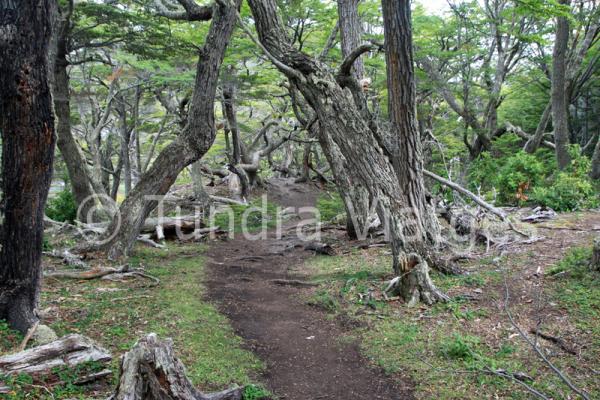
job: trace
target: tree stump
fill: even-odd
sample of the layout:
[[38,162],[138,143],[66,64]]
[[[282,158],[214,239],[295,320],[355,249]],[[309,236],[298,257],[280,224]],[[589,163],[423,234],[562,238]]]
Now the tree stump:
[[242,400],[243,388],[239,387],[221,392],[210,394],[203,394],[196,389],[186,376],[184,364],[173,355],[172,341],[168,339],[163,341],[159,340],[156,334],[152,333],[139,341],[129,352],[123,356],[121,363],[121,376],[113,400]]
[[592,254],[591,267],[593,270],[600,271],[600,236],[599,236],[594,239],[593,249]]

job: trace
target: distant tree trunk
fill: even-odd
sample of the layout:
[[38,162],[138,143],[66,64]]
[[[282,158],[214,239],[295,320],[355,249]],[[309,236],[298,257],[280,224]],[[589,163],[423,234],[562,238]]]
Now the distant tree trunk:
[[538,149],[543,141],[546,128],[547,128],[550,119],[552,108],[552,102],[550,101],[546,106],[543,112],[537,127],[534,135],[525,145],[523,150],[528,153],[532,154]]
[[127,123],[127,117],[125,107],[125,102],[123,98],[119,96],[116,109],[119,116],[119,121],[120,151],[120,160],[122,160],[122,170],[124,185],[125,196],[128,196],[132,189],[132,180],[131,159],[130,154],[131,132]]
[[[358,12],[358,4],[359,0],[338,0],[337,5],[341,42],[342,56],[346,57],[361,44],[362,29],[360,19]],[[352,75],[358,80],[362,79],[365,74],[363,61],[359,58],[354,63],[352,67]]]
[[[91,246],[87,248],[105,248],[108,252],[108,256],[113,259],[119,258],[129,253],[147,216],[156,206],[158,202],[147,200],[146,195],[163,195],[167,193],[181,171],[187,166],[198,160],[206,153],[213,143],[216,135],[214,120],[214,103],[220,67],[229,41],[235,25],[237,10],[229,5],[218,3],[213,6],[212,21],[204,46],[199,52],[199,59],[197,64],[194,91],[191,101],[186,125],[176,139],[163,149],[120,207],[118,215],[113,218],[105,236],[111,239],[99,246]],[[240,1],[236,0],[235,5],[239,8]]]
[[67,169],[73,194],[77,204],[84,207],[79,211],[85,216],[93,205],[95,201],[88,201],[95,193],[91,185],[89,175],[86,166],[86,161],[78,145],[73,137],[71,129],[70,112],[69,77],[67,72],[68,62],[66,58],[67,52],[67,43],[70,31],[73,4],[71,0],[65,10],[55,6],[54,27],[49,52],[49,82],[51,86],[56,121],[57,144]]
[[38,318],[37,309],[40,291],[44,209],[52,175],[55,136],[50,93],[47,76],[47,52],[51,29],[51,6],[49,0],[0,1],[0,129],[2,137],[2,209],[3,213],[0,258],[0,319],[5,319],[14,328],[24,333]]
[[[568,17],[564,16],[559,16],[556,22],[556,31],[552,62],[552,80],[551,84],[552,100],[552,113],[556,151],[557,163],[559,169],[564,169],[569,166],[571,161],[568,149],[569,139],[568,116],[568,107],[569,97],[567,93],[566,78],[566,64],[569,35],[569,24]],[[560,0],[560,4],[569,4],[569,0]]]
[[600,137],[599,137],[596,143],[596,144],[593,155],[592,154],[590,177],[597,180],[600,179]]
[[[343,158],[336,145],[330,141],[321,140],[321,145],[334,173],[340,195],[344,202],[346,211],[346,223],[348,236],[353,239],[364,239],[368,233],[368,223],[370,210],[369,191],[358,182],[345,174]],[[338,0],[337,4],[342,53],[343,57],[347,57],[362,44],[362,28],[358,8],[359,0]],[[356,81],[360,81],[365,75],[364,64],[360,57],[354,61],[351,71],[351,75]],[[366,109],[366,98],[361,94],[353,93],[357,105],[363,109],[364,116],[368,115],[368,109]]]
[[[293,48],[278,17],[274,0],[249,0],[257,31],[261,42],[273,57],[274,63],[298,89],[315,112],[321,127],[319,135],[326,136],[338,146],[346,161],[346,171],[368,189],[372,198],[377,200],[377,213],[390,235],[394,270],[398,273],[407,268],[403,266],[412,264],[415,254],[421,261],[418,265],[424,265],[424,260],[431,252],[435,251],[434,247],[424,248],[422,237],[426,234],[420,230],[424,221],[402,202],[404,196],[394,169],[367,123],[362,117],[353,100],[337,82],[329,67],[320,62]],[[405,298],[411,305],[420,300],[430,304],[437,301],[447,300],[446,296],[437,290],[426,274],[410,274],[401,279],[415,281],[409,294],[408,289],[401,292],[409,296]],[[416,282],[413,278],[427,278]],[[421,267],[414,270],[422,271]]]

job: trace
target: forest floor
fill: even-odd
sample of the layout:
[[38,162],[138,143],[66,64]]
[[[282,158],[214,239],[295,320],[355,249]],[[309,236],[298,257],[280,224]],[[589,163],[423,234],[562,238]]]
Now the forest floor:
[[[592,398],[600,398],[600,274],[588,271],[586,264],[592,237],[600,231],[600,212],[567,213],[537,226],[537,235],[544,238],[527,244],[520,241],[501,248],[476,248],[474,258],[460,265],[467,273],[456,277],[432,272],[433,281],[453,298],[450,303],[409,308],[397,299],[384,299],[382,289],[391,275],[391,257],[386,247],[361,248],[361,243],[345,240],[343,230],[327,230],[322,240],[332,245],[335,255],[317,255],[302,248],[292,228],[300,221],[294,217],[285,222],[281,240],[270,234],[266,240],[250,241],[239,236],[200,243],[168,242],[168,249],[137,247],[128,264],[145,268],[145,272],[160,279],[160,285],[139,278],[125,281],[96,280],[82,281],[49,279],[44,282],[41,307],[44,320],[60,335],[79,332],[96,340],[113,353],[113,378],[85,386],[73,385],[68,371],[61,371],[61,384],[46,384],[22,375],[6,383],[15,390],[0,399],[104,399],[117,382],[118,357],[149,331],[173,338],[176,354],[182,359],[193,382],[202,390],[211,391],[234,385],[250,385],[246,400],[277,399],[525,399],[533,397],[518,382],[492,374],[489,370],[513,374],[554,400],[577,398],[519,335],[517,327],[528,333],[533,327],[559,343],[528,335],[539,343],[544,355]],[[326,195],[313,185],[296,185],[275,179],[268,189],[270,201],[289,208],[315,204],[317,197]],[[0,355],[13,351],[22,338],[0,322]],[[44,258],[44,269],[65,269],[56,259]],[[74,245],[66,238],[50,238],[56,249]],[[86,259],[92,265],[105,265],[106,259]],[[507,309],[516,324],[511,324]]]
[[[344,340],[348,331],[342,320],[331,318],[326,311],[310,305],[302,298],[306,286],[299,283],[296,271],[315,253],[304,250],[304,244],[297,237],[295,227],[299,221],[292,219],[283,225],[284,236],[276,238],[273,230],[265,240],[249,240],[238,235],[233,239],[212,244],[208,249],[207,278],[206,282],[208,298],[218,304],[220,309],[230,320],[235,332],[243,338],[248,348],[266,363],[265,370],[260,379],[270,391],[280,399],[298,400],[309,399],[344,399],[351,400],[374,399],[398,400],[412,398],[410,384],[401,380],[396,382],[384,374],[381,368],[373,366],[361,353],[359,344],[355,339]],[[285,180],[273,180],[268,189],[269,199],[284,207],[297,209],[307,206],[315,206],[318,192],[313,185],[299,185]]]

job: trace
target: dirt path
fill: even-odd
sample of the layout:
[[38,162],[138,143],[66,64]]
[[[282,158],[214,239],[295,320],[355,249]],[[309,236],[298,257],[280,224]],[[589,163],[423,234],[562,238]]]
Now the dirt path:
[[[298,296],[305,288],[276,285],[272,280],[295,278],[290,271],[312,255],[308,252],[294,247],[295,237],[288,237],[278,240],[272,235],[265,241],[249,241],[239,235],[234,239],[212,243],[208,253],[207,278],[205,282],[208,288],[209,299],[216,302],[223,313],[229,317],[234,328],[252,350],[265,362],[267,367],[261,381],[279,398],[287,400],[337,399],[352,400],[381,399],[392,400],[413,398],[409,383],[399,388],[380,370],[370,366],[367,360],[363,358],[356,343],[340,343],[338,339],[343,335],[345,329],[321,311],[304,303]],[[273,180],[269,192],[269,199],[285,207],[300,207],[315,204],[317,192],[308,185],[299,185],[283,180]]]

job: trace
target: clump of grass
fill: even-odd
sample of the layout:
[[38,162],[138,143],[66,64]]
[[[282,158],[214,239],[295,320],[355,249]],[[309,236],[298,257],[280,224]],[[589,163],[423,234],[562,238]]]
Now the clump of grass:
[[252,384],[246,386],[242,395],[242,400],[267,400],[272,398],[272,394],[267,390],[261,386]]
[[329,312],[336,312],[340,307],[338,300],[333,297],[327,290],[319,290],[308,300],[308,304],[322,309]]
[[341,215],[345,215],[345,208],[342,200],[338,193],[334,191],[328,191],[322,193],[317,200],[317,207],[320,213],[321,219],[324,221],[330,221]]

